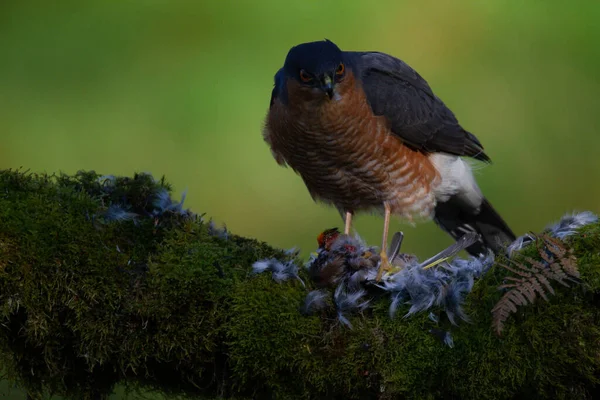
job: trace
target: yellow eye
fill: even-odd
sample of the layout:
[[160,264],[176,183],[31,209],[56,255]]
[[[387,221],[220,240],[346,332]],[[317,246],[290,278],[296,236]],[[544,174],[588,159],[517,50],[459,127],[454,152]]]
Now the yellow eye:
[[308,83],[308,82],[312,81],[313,78],[303,69],[301,70],[300,71],[300,79],[304,82]]
[[340,63],[336,70],[336,74],[338,75],[342,75],[344,73],[345,69],[345,67],[343,63]]

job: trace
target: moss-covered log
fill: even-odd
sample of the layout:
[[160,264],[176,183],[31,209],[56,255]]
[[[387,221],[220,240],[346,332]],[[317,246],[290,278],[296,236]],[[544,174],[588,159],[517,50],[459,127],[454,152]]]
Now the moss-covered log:
[[[101,177],[93,173],[80,173],[74,176],[47,176],[7,171],[0,172],[0,359],[3,372],[35,397],[55,392],[72,398],[103,398],[118,383],[154,388],[166,392],[184,392],[206,398],[391,398],[450,398],[475,399],[544,398],[592,398],[600,376],[600,314],[598,291],[600,287],[600,225],[588,225],[568,241],[577,258],[582,284],[556,290],[556,295],[520,309],[509,318],[500,337],[493,332],[491,310],[503,294],[497,290],[507,271],[495,266],[476,283],[464,306],[472,321],[455,327],[444,321],[433,323],[424,312],[405,319],[388,317],[388,301],[381,300],[361,314],[350,317],[353,329],[346,328],[327,312],[309,317],[298,311],[312,284],[303,270],[299,271],[307,287],[297,280],[275,283],[268,274],[253,275],[252,263],[270,256],[285,260],[293,256],[260,242],[220,231],[170,200],[167,184],[142,174],[129,178]],[[454,347],[445,346],[435,334],[437,328],[452,331]]]

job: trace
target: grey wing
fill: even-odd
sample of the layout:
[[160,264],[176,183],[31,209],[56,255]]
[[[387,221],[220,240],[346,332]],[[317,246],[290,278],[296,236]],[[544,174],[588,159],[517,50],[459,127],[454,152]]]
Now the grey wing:
[[472,134],[462,128],[454,114],[433,92],[425,80],[407,64],[400,60],[384,53],[374,52],[348,52],[355,73],[361,82],[369,104],[375,115],[385,116],[389,122],[392,132],[401,138],[408,147],[426,152],[444,152],[461,156],[468,156],[486,162],[490,161],[478,139]]

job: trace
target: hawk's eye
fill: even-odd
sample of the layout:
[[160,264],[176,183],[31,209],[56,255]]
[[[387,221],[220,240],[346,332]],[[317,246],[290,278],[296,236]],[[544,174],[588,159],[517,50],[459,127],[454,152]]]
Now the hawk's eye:
[[301,69],[299,74],[300,78],[303,82],[308,83],[312,81],[313,79],[311,75],[307,73],[304,69]]
[[340,63],[336,70],[336,75],[343,75],[345,70],[345,67],[343,63]]

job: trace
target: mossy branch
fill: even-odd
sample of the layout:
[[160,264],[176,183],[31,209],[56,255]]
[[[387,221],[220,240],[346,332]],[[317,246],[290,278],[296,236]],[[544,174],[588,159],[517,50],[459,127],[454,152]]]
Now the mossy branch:
[[[600,309],[597,302],[600,285],[600,224],[591,224],[567,241],[574,254],[582,285],[555,289],[557,295],[519,309],[504,326],[501,338],[492,332],[492,309],[503,295],[498,289],[507,271],[496,266],[476,282],[463,307],[472,322],[453,326],[445,318],[431,318],[423,312],[407,318],[389,318],[387,301],[375,299],[362,313],[351,316],[352,330],[327,313],[305,316],[299,310],[308,292],[314,288],[305,270],[298,272],[306,287],[298,279],[275,283],[269,274],[252,274],[252,264],[263,259],[293,260],[294,256],[260,242],[220,230],[171,200],[167,183],[142,174],[129,178],[101,177],[91,172],[68,176],[49,176],[2,170],[0,174],[0,360],[4,374],[36,397],[53,393],[75,398],[103,398],[119,383],[206,398],[460,398],[464,399],[553,398],[592,398],[600,377]],[[453,335],[454,347],[443,345],[440,332]],[[524,255],[540,260],[533,245],[523,251]]]

